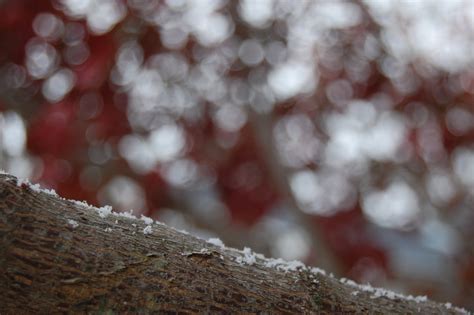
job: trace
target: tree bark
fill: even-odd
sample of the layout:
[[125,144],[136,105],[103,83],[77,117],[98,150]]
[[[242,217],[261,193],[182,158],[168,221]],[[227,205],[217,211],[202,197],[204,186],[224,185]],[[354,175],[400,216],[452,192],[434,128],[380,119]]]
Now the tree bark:
[[292,268],[280,262],[236,250],[214,245],[160,224],[107,213],[100,213],[87,206],[40,191],[27,184],[17,184],[17,179],[10,175],[0,174],[0,314],[103,313],[128,313],[132,314],[165,313],[225,313],[350,314],[354,313],[403,314],[455,314],[461,310],[429,301],[408,300],[398,296],[391,298],[350,285],[307,267]]

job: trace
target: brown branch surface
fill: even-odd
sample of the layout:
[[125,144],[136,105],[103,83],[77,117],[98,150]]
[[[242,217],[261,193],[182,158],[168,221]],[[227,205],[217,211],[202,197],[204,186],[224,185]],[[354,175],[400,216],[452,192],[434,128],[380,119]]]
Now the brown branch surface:
[[165,226],[153,223],[151,234],[142,233],[147,224],[142,220],[113,215],[104,218],[89,208],[44,192],[39,192],[24,184],[19,186],[13,176],[0,174],[0,314],[109,313],[147,314],[152,313],[188,313],[343,314],[361,313],[380,314],[456,314],[455,310],[430,301],[418,303],[400,298],[374,297],[372,293],[363,291],[341,283],[335,278],[312,272],[307,268],[287,272],[265,266],[269,262],[261,258],[250,264],[238,263],[244,257],[241,251],[216,246]]

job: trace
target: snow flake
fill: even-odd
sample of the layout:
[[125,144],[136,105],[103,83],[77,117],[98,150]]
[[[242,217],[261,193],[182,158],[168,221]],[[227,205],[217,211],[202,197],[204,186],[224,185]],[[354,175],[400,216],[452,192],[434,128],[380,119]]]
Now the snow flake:
[[148,225],[150,225],[155,221],[151,218],[143,215],[141,215],[140,219],[146,223]]
[[147,225],[143,230],[143,234],[151,234],[153,231],[151,225]]
[[111,214],[112,212],[112,207],[108,205],[104,206],[100,208],[97,208],[98,213],[99,211],[99,216],[103,218],[104,218]]
[[88,202],[83,201],[73,200],[69,200],[69,201],[78,206],[87,208],[88,209],[93,209],[95,208],[87,203]]
[[79,225],[77,221],[70,219],[67,221],[69,226],[71,226],[73,229],[78,227]]
[[254,253],[252,253],[251,249],[247,247],[246,246],[242,252],[244,254],[243,258],[242,256],[237,257],[236,261],[240,264],[243,264],[252,265],[256,263],[256,258]]

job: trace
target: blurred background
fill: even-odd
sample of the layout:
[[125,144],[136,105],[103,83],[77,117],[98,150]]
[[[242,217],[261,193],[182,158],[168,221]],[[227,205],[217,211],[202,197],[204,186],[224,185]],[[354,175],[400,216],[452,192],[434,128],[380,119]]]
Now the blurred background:
[[474,88],[474,0],[409,0],[324,1],[256,0],[226,1],[212,0],[37,0],[4,0],[0,2],[0,169],[56,190],[60,195],[98,205],[111,204],[118,212],[133,209],[134,213],[147,215],[203,238],[219,237],[226,245],[239,248],[247,246],[268,256],[295,259],[357,281],[474,308]]

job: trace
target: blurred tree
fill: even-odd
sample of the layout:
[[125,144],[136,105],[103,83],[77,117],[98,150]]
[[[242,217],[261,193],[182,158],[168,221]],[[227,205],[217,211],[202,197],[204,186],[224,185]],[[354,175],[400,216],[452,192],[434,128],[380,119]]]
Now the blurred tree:
[[18,0],[0,2],[0,166],[9,172],[55,189],[63,196],[152,216],[203,237],[219,236],[230,246],[249,246],[268,255],[303,260],[354,279],[472,307],[474,292],[473,202],[474,190],[474,17],[473,1],[299,1],[279,0],[243,1],[65,0],[37,1]]

